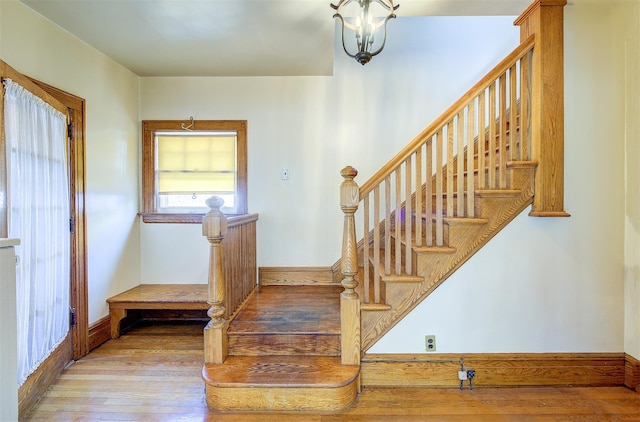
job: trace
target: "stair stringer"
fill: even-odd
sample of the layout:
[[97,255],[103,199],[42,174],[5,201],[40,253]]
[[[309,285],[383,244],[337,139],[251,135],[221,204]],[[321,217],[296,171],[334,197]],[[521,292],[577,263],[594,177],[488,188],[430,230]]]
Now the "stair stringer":
[[386,304],[390,307],[385,310],[370,310],[363,309],[361,317],[361,349],[363,354],[429,295],[511,221],[532,204],[534,193],[535,162],[524,165],[520,162],[517,167],[511,169],[512,187],[509,191],[518,190],[518,194],[496,191],[479,191],[476,199],[477,219],[487,219],[487,223],[482,225],[463,224],[465,219],[449,219],[449,247],[452,248],[451,253],[418,252],[414,247],[414,253],[417,259],[417,275],[424,277],[424,281],[417,283],[389,283],[385,284]]

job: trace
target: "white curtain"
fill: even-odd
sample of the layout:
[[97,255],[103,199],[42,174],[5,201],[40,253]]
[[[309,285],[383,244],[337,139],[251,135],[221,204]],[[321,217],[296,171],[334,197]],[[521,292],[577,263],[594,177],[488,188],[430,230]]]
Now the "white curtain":
[[13,81],[3,80],[5,90],[4,113],[8,187],[7,199],[8,219],[8,237],[20,239],[20,245],[15,249],[19,259],[17,270],[18,370],[18,385],[22,385],[26,379],[38,366],[65,338],[69,330],[70,278],[69,183],[67,163],[66,116]]

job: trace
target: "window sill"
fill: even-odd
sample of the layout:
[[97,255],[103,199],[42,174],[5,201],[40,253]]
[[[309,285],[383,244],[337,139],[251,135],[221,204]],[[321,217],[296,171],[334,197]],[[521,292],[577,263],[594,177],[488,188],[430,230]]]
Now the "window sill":
[[141,213],[143,223],[164,223],[195,224],[201,224],[202,220],[205,215],[204,213],[181,214],[173,213]]
[[[154,223],[177,224],[201,224],[202,220],[205,215],[204,213],[191,213],[187,214],[169,213],[139,213],[144,223]],[[258,214],[225,214],[229,226],[241,225],[247,222],[258,220]]]

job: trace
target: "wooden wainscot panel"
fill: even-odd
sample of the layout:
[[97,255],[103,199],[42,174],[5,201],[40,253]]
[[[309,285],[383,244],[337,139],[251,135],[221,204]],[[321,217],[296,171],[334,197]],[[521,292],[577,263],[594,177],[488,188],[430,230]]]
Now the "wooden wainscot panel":
[[[466,368],[475,370],[474,387],[562,386],[618,386],[625,385],[625,355],[621,353],[527,353],[519,354],[371,354],[363,356],[361,371],[363,387],[437,387],[442,388],[459,387],[458,373],[461,359]],[[627,374],[633,370],[627,369]]]

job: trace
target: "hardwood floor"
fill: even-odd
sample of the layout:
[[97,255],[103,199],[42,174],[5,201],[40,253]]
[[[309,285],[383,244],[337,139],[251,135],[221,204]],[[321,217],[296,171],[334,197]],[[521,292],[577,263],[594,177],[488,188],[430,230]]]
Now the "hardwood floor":
[[640,394],[623,387],[597,388],[477,388],[473,390],[409,388],[395,389],[365,389],[354,407],[339,414],[299,413],[235,413],[209,412],[204,402],[204,385],[201,378],[202,362],[202,330],[205,323],[197,322],[184,323],[164,322],[160,323],[143,323],[126,332],[118,340],[111,340],[68,367],[27,416],[25,420],[36,421],[258,421],[316,421],[320,422],[347,421],[640,421]]

